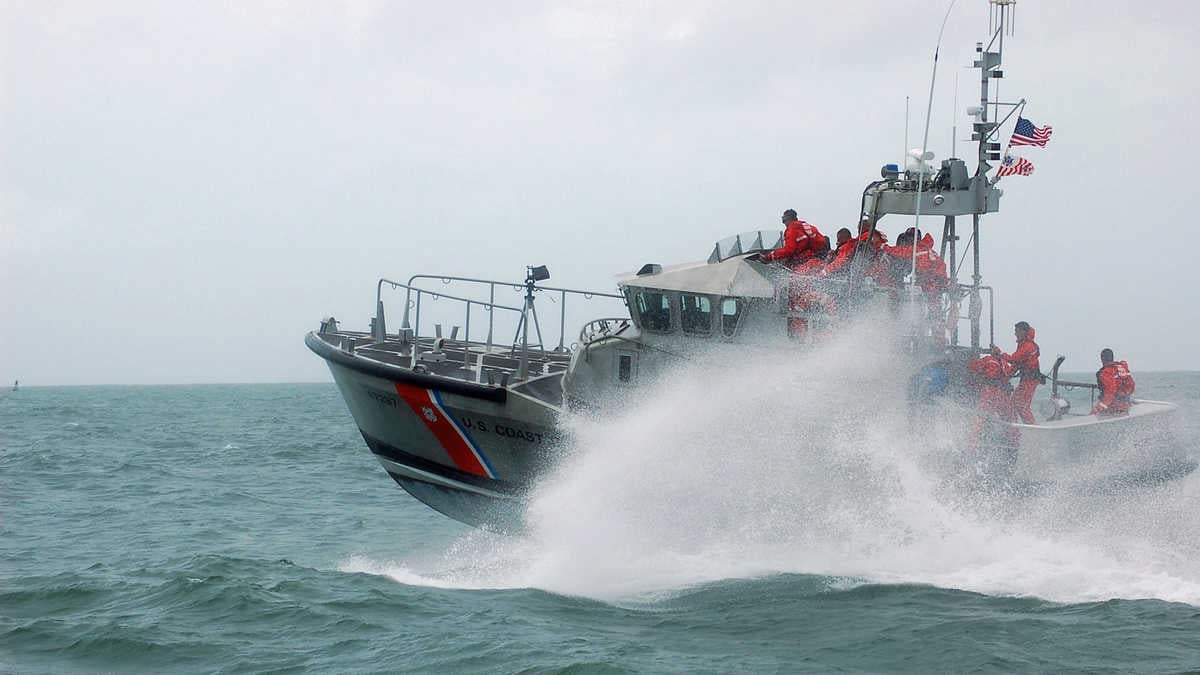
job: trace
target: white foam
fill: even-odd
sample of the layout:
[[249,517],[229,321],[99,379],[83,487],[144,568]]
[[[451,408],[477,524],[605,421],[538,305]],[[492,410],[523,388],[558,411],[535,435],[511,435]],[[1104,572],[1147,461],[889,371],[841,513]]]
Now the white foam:
[[1200,605],[1200,511],[1195,509],[1200,483],[1195,476],[1168,485],[1103,495],[1048,492],[1034,497],[992,497],[949,488],[955,465],[943,460],[959,451],[961,427],[914,434],[904,394],[906,384],[891,352],[867,331],[806,355],[788,353],[724,368],[698,363],[677,370],[611,415],[568,419],[574,442],[568,459],[535,492],[528,511],[528,533],[512,538],[474,531],[455,543],[435,572],[418,572],[397,563],[348,562],[345,570],[384,574],[404,583],[463,588],[539,588],[560,593],[610,599],[656,594],[721,579],[797,573],[882,583],[919,583],[996,595],[1033,596],[1063,603],[1120,598],[1157,598]]

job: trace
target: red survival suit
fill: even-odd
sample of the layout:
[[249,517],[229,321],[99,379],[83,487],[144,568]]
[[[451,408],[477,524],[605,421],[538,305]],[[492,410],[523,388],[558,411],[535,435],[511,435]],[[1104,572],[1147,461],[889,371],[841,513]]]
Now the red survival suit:
[[762,260],[766,262],[784,262],[794,267],[798,267],[812,258],[824,253],[829,249],[828,240],[816,227],[802,220],[796,220],[788,223],[783,236],[783,247],[763,254]]
[[1106,415],[1110,416],[1128,414],[1131,403],[1131,397],[1135,389],[1135,383],[1126,361],[1109,361],[1096,374],[1096,379],[1101,392],[1101,397],[1092,410],[1092,414]]
[[[923,237],[915,243],[915,281],[926,294],[930,327],[934,339],[945,345],[946,323],[941,304],[941,295],[949,286],[946,263],[933,251],[934,240],[931,234],[925,233]],[[897,261],[903,261],[910,265],[914,259],[914,245],[902,244],[895,246],[886,246],[882,249],[886,255]]]
[[[916,243],[916,271],[915,280],[926,293],[939,293],[944,290],[948,284],[947,269],[945,262],[933,251],[934,240],[931,234],[925,233],[924,237]],[[913,260],[914,254],[912,245],[884,246],[883,251],[891,257],[909,261]]]
[[1014,410],[1024,424],[1037,424],[1031,410],[1031,404],[1036,388],[1041,382],[1040,364],[1039,360],[1040,350],[1035,341],[1035,331],[1031,326],[1023,338],[1018,339],[1016,351],[1008,355],[996,348],[994,353],[1011,366],[1020,380],[1018,385],[1012,396]]
[[852,261],[859,240],[855,238],[851,238],[838,246],[832,260],[815,274],[820,277],[825,277],[843,270]]
[[[813,287],[811,280],[800,277],[793,277],[788,286],[789,309],[793,312],[815,312],[823,314],[825,327],[813,335],[814,340],[820,341],[828,337],[838,317],[838,307],[832,296]],[[809,336],[809,323],[806,318],[799,316],[788,316],[788,334],[790,338],[805,342]]]
[[900,285],[894,273],[890,257],[883,253],[887,246],[887,235],[877,228],[873,233],[879,237],[873,241],[869,240],[870,232],[860,233],[856,248],[861,249],[866,257],[865,270],[865,275],[875,281],[878,286],[890,288],[895,288]]
[[[989,419],[997,419],[1007,422],[1015,422],[1016,418],[1012,400],[1012,388],[1010,381],[1014,371],[1011,365],[995,354],[986,354],[967,364],[968,370],[973,376],[979,388],[977,407],[979,414],[972,427],[971,441],[973,448],[978,449]],[[1019,431],[1009,426],[1004,433],[1008,443],[1015,446],[1019,439]]]

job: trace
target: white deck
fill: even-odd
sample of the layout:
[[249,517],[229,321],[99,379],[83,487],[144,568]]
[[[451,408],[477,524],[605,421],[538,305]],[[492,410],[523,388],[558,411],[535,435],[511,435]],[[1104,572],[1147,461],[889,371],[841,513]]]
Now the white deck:
[[1071,429],[1097,425],[1126,424],[1132,419],[1173,412],[1179,408],[1176,404],[1168,402],[1138,399],[1134,399],[1128,415],[1109,416],[1069,414],[1061,419],[1032,425],[1017,423],[1012,426],[1021,429],[1023,434],[1027,431],[1033,433]]
[[1170,419],[1178,407],[1175,403],[1135,399],[1127,416],[1069,415],[1062,419],[1033,425],[1013,424],[1021,433],[1017,467],[1017,475],[1034,480],[1052,479],[1058,482],[1083,482],[1119,476],[1131,476],[1155,471],[1176,456],[1179,450],[1172,434]]

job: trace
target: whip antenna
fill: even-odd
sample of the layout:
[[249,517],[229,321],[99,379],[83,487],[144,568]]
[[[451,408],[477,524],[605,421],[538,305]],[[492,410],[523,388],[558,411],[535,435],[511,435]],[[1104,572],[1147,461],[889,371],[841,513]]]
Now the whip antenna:
[[923,193],[925,172],[924,159],[928,153],[928,140],[937,70],[940,47],[945,28],[954,5],[957,0],[951,0],[940,28],[935,49],[923,136],[921,148],[922,157],[918,173],[918,184],[916,204],[914,216],[914,228],[912,247],[911,272],[914,286],[916,269],[917,249],[921,201],[921,194]]

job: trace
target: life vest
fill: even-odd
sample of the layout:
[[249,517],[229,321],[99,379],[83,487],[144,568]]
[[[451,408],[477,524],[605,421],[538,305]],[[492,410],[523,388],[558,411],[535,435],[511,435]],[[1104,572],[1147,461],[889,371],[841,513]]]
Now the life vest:
[[1123,398],[1127,400],[1131,397],[1135,390],[1136,384],[1134,379],[1125,362],[1117,362],[1117,368],[1118,388],[1116,394],[1117,399]]
[[1012,364],[1015,370],[1015,374],[1023,380],[1030,380],[1035,379],[1040,381],[1045,378],[1040,371],[1040,350],[1035,341],[1036,331],[1031,327],[1023,339],[1018,340],[1017,346],[1012,354],[999,354],[1002,359]]
[[1101,391],[1100,402],[1105,406],[1112,406],[1118,409],[1127,409],[1131,402],[1131,397],[1137,386],[1126,361],[1114,361],[1107,364],[1096,373],[1097,383]]
[[828,250],[828,239],[814,226],[801,219],[788,224],[785,230],[783,238],[783,245],[779,248],[764,254],[763,259],[769,262],[787,260],[793,263],[798,263],[818,254]]
[[[934,292],[943,290],[946,286],[948,281],[946,263],[933,250],[934,241],[931,234],[926,233],[922,239],[913,245],[905,245],[884,247],[885,252],[894,259],[906,261],[910,266],[915,259],[915,279],[926,292]],[[911,267],[897,265],[903,272],[902,276],[908,273]]]
[[1015,419],[1012,402],[1012,388],[1010,381],[1013,372],[1011,366],[995,355],[985,354],[980,358],[968,363],[967,368],[975,378],[978,391],[977,410],[987,416],[1010,422]]
[[1010,380],[1014,372],[1013,365],[993,354],[986,354],[968,363],[967,368],[975,377],[979,384],[986,386],[1003,388],[1008,391],[1012,390]]

